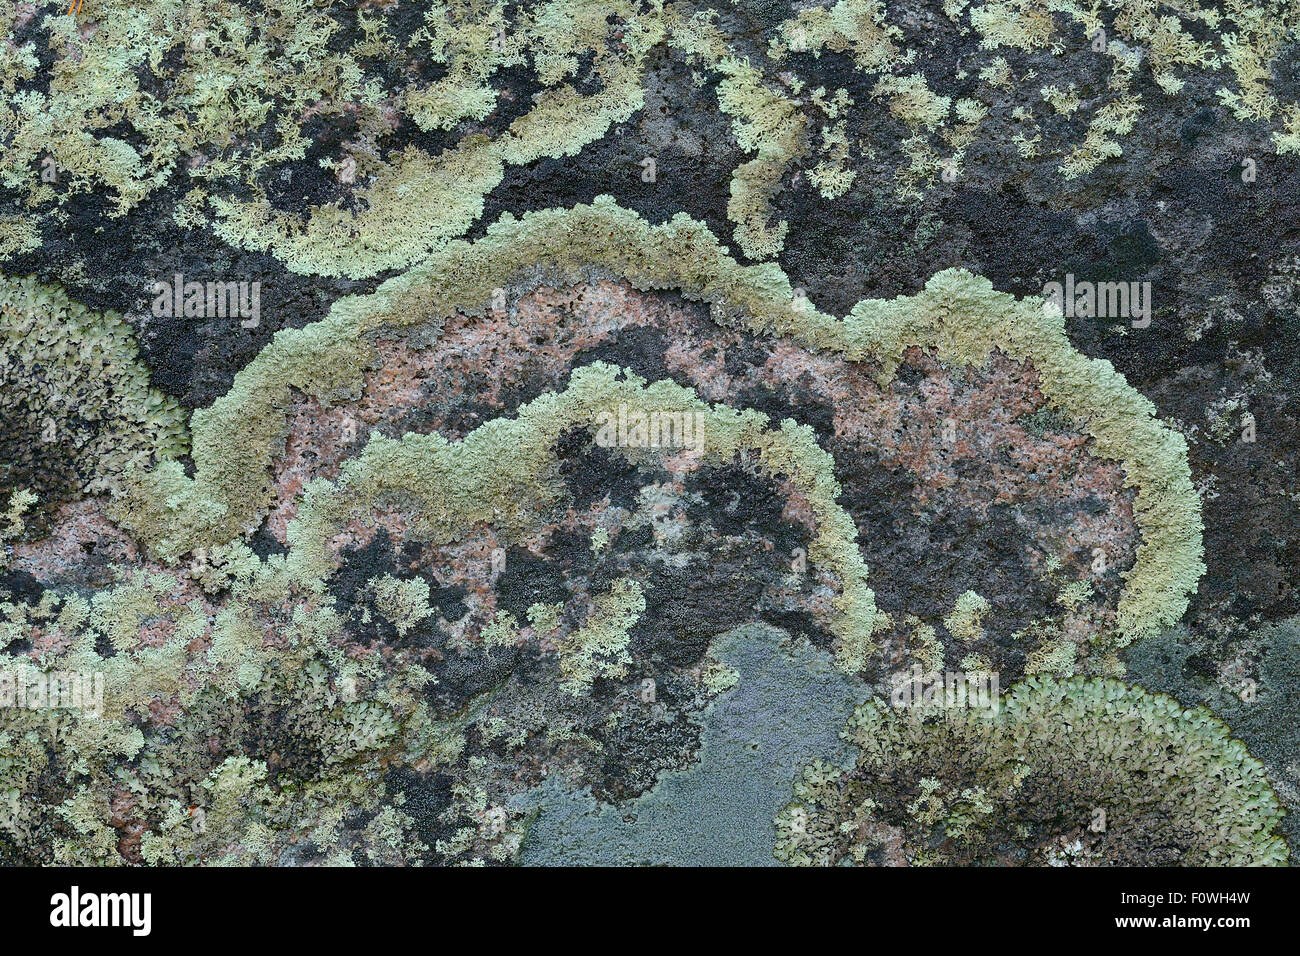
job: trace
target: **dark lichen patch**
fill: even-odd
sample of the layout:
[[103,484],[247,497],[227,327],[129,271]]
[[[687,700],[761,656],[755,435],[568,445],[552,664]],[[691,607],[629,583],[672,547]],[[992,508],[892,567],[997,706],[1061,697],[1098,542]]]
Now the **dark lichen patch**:
[[[991,506],[984,515],[955,511],[955,504],[947,510],[940,508],[901,527],[864,528],[864,533],[883,544],[869,552],[879,566],[907,568],[876,589],[880,607],[892,613],[907,612],[937,627],[952,663],[958,663],[971,654],[982,655],[1004,678],[1013,681],[1024,675],[1026,654],[1034,647],[1020,638],[1036,614],[1051,614],[1056,590],[1034,574],[1020,539],[1020,526],[1011,507]],[[943,623],[961,595],[974,591],[991,602],[993,624],[980,634],[952,633]],[[1015,594],[1014,602],[1001,596]]]
[[681,568],[653,567],[646,576],[646,589],[652,603],[648,612],[630,633],[630,645],[648,656],[651,660],[671,666],[690,666],[701,660],[715,634],[750,620],[763,590],[761,579],[740,577],[731,573],[746,568],[736,566],[736,557],[723,554],[712,560],[706,559]]
[[621,711],[618,723],[600,741],[607,754],[606,758],[594,773],[593,794],[603,802],[616,803],[637,797],[653,788],[664,772],[681,769],[693,762],[699,743],[699,725],[682,712],[666,717],[653,713],[653,707],[644,708],[626,707]]
[[305,207],[340,201],[344,208],[354,208],[357,204],[350,191],[342,188],[338,176],[321,164],[322,159],[333,161],[344,154],[345,145],[360,135],[360,123],[354,111],[336,110],[326,115],[313,115],[300,126],[300,134],[307,143],[302,159],[282,170],[265,172],[261,186],[273,208],[298,212]]
[[500,606],[521,618],[525,616],[529,607],[535,604],[563,603],[568,596],[568,590],[564,587],[566,577],[563,566],[558,562],[520,548],[510,548],[504,552],[504,569],[496,579],[495,586]]
[[75,499],[93,476],[93,472],[76,456],[75,449],[61,442],[44,440],[48,422],[54,420],[43,405],[25,401],[17,383],[7,377],[0,394],[0,413],[9,424],[0,436],[0,498],[7,500],[20,489],[31,489],[46,506],[31,513],[28,534],[42,536],[52,525],[51,510],[64,502]]
[[607,499],[611,506],[626,509],[633,507],[638,487],[639,467],[627,459],[597,444],[588,429],[574,429],[560,436],[555,445],[555,451],[560,473],[576,506],[582,509]]
[[[422,580],[412,573],[410,551],[418,551],[416,544],[399,550],[390,539],[387,529],[381,527],[370,541],[360,548],[344,547],[338,569],[326,585],[336,608],[346,620],[346,627],[352,639],[367,645],[377,643],[397,647],[429,646],[435,639],[436,624],[427,617],[401,628],[381,610],[381,600],[374,587],[374,582],[386,578],[391,581]],[[457,603],[454,587],[436,591],[438,610],[454,615]],[[462,606],[459,613],[450,619],[456,620],[465,613]],[[402,551],[409,552],[404,561]]]
[[610,341],[578,353],[574,360],[575,366],[588,365],[598,361],[625,368],[648,381],[657,381],[670,377],[665,357],[669,343],[661,330],[651,327],[635,326],[616,333]]
[[[830,438],[834,433],[835,410],[820,398],[805,375],[792,382],[783,384],[765,380],[760,384],[741,388],[738,392],[738,402],[763,413],[773,421],[784,421],[788,419],[812,428],[825,448],[830,442]],[[766,355],[761,363],[766,365]]]
[[445,650],[443,659],[436,669],[436,680],[428,686],[426,693],[431,704],[439,713],[450,714],[460,712],[477,700],[499,688],[521,669],[526,672],[530,659],[522,648],[476,648],[465,651]]
[[45,588],[31,573],[21,569],[7,569],[0,573],[0,602],[26,605],[30,608],[35,608],[40,604]]
[[[1023,673],[1027,655],[1039,648],[1023,639],[1036,626],[1050,621],[1087,656],[1092,631],[1106,627],[1137,546],[1130,494],[1120,470],[1091,456],[1086,439],[1060,417],[1049,414],[1032,370],[995,359],[987,368],[958,375],[914,350],[880,399],[879,423],[840,416],[830,445],[849,513],[854,516],[868,567],[901,569],[875,583],[878,605],[901,621],[909,615],[941,630],[950,665],[975,654],[1013,680]],[[944,622],[960,595],[974,591],[994,609],[988,626],[968,634],[953,634]],[[1071,619],[1079,605],[1091,605],[1096,616],[1082,626]],[[910,502],[907,511],[900,514],[899,501]]]
[[[476,238],[505,211],[511,214],[588,202],[598,195],[611,195],[652,222],[663,222],[682,211],[707,224],[720,237],[730,236],[726,202],[733,171],[744,159],[732,130],[717,123],[718,105],[713,89],[693,83],[691,66],[680,52],[661,45],[646,55],[645,105],[625,121],[614,124],[602,138],[585,145],[572,156],[545,156],[523,166],[507,169],[500,184],[486,194],[482,216],[465,234]],[[647,158],[654,161],[653,181],[645,181]]]
[[[289,273],[274,258],[261,253],[237,250],[210,236],[189,239],[178,233],[173,236],[142,226],[137,232],[152,237],[155,245],[140,249],[134,258],[145,261],[146,268],[121,280],[132,285],[119,299],[133,305],[127,316],[137,330],[142,357],[151,369],[151,384],[191,409],[206,407],[229,390],[236,374],[264,348],[281,329],[300,328],[319,320],[338,297],[367,292],[377,283],[311,280]],[[177,274],[187,282],[244,282],[257,292],[257,324],[248,328],[254,319],[238,316],[189,318],[152,315],[154,296],[148,294],[155,282],[174,283]]]
[[288,705],[278,704],[274,698],[283,696],[272,690],[254,695],[245,704],[235,731],[239,735],[242,753],[266,764],[268,778],[273,786],[282,786],[287,780],[306,781],[318,778],[326,760],[312,727],[301,719]]
[[439,843],[447,843],[454,835],[454,827],[442,817],[452,808],[454,800],[452,789],[453,779],[450,775],[439,772],[417,772],[406,767],[393,767],[384,774],[384,786],[391,798],[399,798],[402,811],[413,820],[412,834],[426,847],[420,861],[426,864],[436,864],[438,859],[435,849]]
[[[788,538],[789,530],[782,527],[785,502],[774,482],[735,466],[725,468],[709,467],[695,472],[685,486],[687,494],[699,497],[699,501],[687,508],[687,516],[695,522],[711,524],[717,533],[725,537],[747,537],[752,534],[768,535],[781,553],[790,553],[796,541]],[[806,545],[807,537],[796,539]]]

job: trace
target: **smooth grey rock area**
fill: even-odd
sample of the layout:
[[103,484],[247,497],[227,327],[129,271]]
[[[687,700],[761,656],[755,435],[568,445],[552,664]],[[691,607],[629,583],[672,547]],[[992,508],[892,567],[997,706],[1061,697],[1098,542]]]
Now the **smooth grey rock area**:
[[738,685],[718,698],[706,713],[697,763],[688,770],[667,774],[652,791],[619,806],[598,803],[587,789],[568,793],[555,777],[523,798],[540,810],[521,850],[520,862],[525,865],[775,865],[773,816],[790,800],[795,776],[814,758],[842,760],[846,749],[839,736],[855,705],[868,698],[868,688],[837,671],[828,653],[766,625],[745,625],[720,636],[715,646],[720,658],[739,673]]

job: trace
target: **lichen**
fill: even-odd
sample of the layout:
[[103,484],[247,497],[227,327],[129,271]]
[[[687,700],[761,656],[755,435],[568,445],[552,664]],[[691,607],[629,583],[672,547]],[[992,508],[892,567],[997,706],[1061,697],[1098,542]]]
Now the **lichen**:
[[184,413],[176,401],[150,386],[148,372],[140,365],[131,328],[119,314],[96,312],[70,300],[62,291],[29,278],[21,279],[0,278],[0,402],[6,424],[4,439],[0,439],[0,497],[5,498],[21,487],[29,488],[47,508],[80,494],[110,491],[129,467],[179,456],[189,444]]
[[997,711],[924,706],[894,709],[874,701],[858,707],[844,734],[858,749],[849,769],[814,761],[795,784],[795,800],[778,814],[777,857],[792,864],[905,863],[916,865],[1245,865],[1286,864],[1288,849],[1276,831],[1284,813],[1259,764],[1221,723],[1203,709],[1185,710],[1176,701],[1105,679],[1056,681],[1033,678],[1015,687]]
[[[1143,538],[1120,605],[1116,647],[1176,622],[1186,608],[1187,596],[1201,574],[1199,501],[1191,485],[1183,438],[1157,421],[1151,403],[1128,387],[1108,362],[1084,358],[1069,346],[1060,313],[993,291],[988,282],[956,269],[938,274],[916,297],[859,303],[843,321],[820,312],[792,293],[788,280],[772,267],[738,266],[701,225],[681,215],[656,228],[604,198],[592,205],[504,218],[476,243],[453,242],[439,255],[363,299],[344,299],[322,323],[281,335],[239,375],[229,394],[192,417],[195,479],[187,479],[174,461],[134,474],[116,512],[124,526],[168,560],[255,530],[271,500],[266,471],[285,430],[284,410],[295,388],[326,401],[355,390],[368,357],[367,332],[447,314],[456,307],[473,312],[530,269],[576,276],[593,265],[613,271],[641,287],[672,287],[711,304],[720,319],[739,318],[754,332],[787,335],[808,346],[878,363],[887,382],[908,346],[919,345],[956,364],[980,366],[994,349],[1034,363],[1051,406],[1093,436],[1099,456],[1121,461],[1137,494],[1135,514]],[[383,439],[368,446],[369,461],[385,457],[387,481],[418,473],[420,456],[471,455],[483,470],[476,494],[533,496],[521,479],[544,463],[543,429],[537,437],[511,444],[510,430],[561,412],[549,398],[516,423],[495,422],[462,451],[433,436],[414,436],[399,447]],[[842,569],[844,622],[838,631],[844,666],[861,666],[874,647],[871,636],[878,624],[864,574],[851,570],[859,561],[852,522],[836,515],[834,478],[827,469],[811,485],[831,530],[822,531],[817,562]],[[499,455],[470,452],[481,442],[484,447],[535,448],[534,463],[509,481],[494,468]],[[781,430],[785,447],[773,463],[819,453],[812,433],[788,423]],[[321,560],[299,548],[297,560],[318,574]],[[571,399],[592,408],[602,407],[573,389]],[[462,520],[487,506],[483,503],[459,509]],[[674,408],[666,382],[652,387]],[[430,514],[447,514],[445,500]],[[599,378],[575,377],[596,387]],[[737,434],[720,423],[719,434]]]
[[[990,195],[972,176],[1087,199],[1112,164],[1142,163],[1157,110],[1210,101],[1222,140],[1300,153],[1300,114],[1286,70],[1300,16],[1294,3],[1109,3],[1104,10],[1063,0],[947,0],[933,11],[875,0],[716,5],[679,0],[372,2],[145,0],[79,15],[21,4],[0,13],[0,256],[24,273],[51,238],[62,246],[45,270],[96,303],[131,297],[136,267],[99,280],[97,238],[157,228],[137,249],[196,246],[281,277],[279,332],[243,340],[223,364],[234,383],[190,418],[151,384],[126,318],[84,307],[36,279],[0,279],[0,376],[7,427],[0,480],[0,674],[36,684],[69,672],[104,678],[95,713],[0,706],[0,863],[110,864],[495,863],[560,860],[763,862],[793,862],[1274,863],[1286,860],[1279,801],[1296,806],[1295,747],[1281,727],[1297,683],[1293,627],[1242,635],[1213,687],[1187,664],[1205,636],[1175,630],[1203,573],[1201,508],[1180,423],[1165,420],[1059,313],[958,268],[894,300],[833,300],[810,249],[860,269],[849,289],[917,288],[948,229],[931,206]],[[993,714],[861,707],[841,749],[829,736],[902,663],[933,679],[956,662],[968,675],[1026,677]],[[685,446],[608,439],[598,425],[615,408],[699,423]],[[1227,446],[1249,395],[1224,393],[1187,432]],[[1263,766],[1210,715],[1115,682],[1127,664],[1139,679],[1226,716]],[[935,525],[967,505],[959,541],[916,572]],[[885,213],[920,201],[889,263]],[[334,299],[323,321],[301,317],[302,288],[314,303]],[[1260,683],[1262,703],[1231,698],[1244,674]],[[796,804],[776,814],[799,764]],[[525,300],[568,311],[524,317]],[[1008,281],[997,257],[980,269]]]
[[[887,145],[901,196],[920,196],[956,178],[969,148],[998,134],[1000,90],[1014,91],[1021,111],[1053,86],[1034,82],[1035,67],[1011,74],[1004,51],[1012,50],[1049,72],[1060,54],[1103,57],[1110,70],[1105,87],[1083,107],[1089,114],[1081,143],[1034,122],[1016,132],[1026,159],[1051,145],[1065,179],[1081,177],[1118,156],[1151,96],[1177,96],[1189,80],[1208,81],[1240,124],[1280,124],[1271,137],[1279,154],[1292,149],[1295,105],[1278,95],[1271,67],[1298,21],[1293,3],[1232,0],[1223,7],[1188,2],[1172,12],[1131,0],[1115,3],[1110,17],[1072,2],[1017,0],[943,5],[953,27],[979,40],[956,81],[933,59],[946,48],[917,42],[909,15],[878,0],[827,0],[798,8],[754,44],[729,33],[719,12],[684,0],[512,3],[490,0],[427,4],[419,20],[392,3],[355,11],[343,5],[274,0],[253,10],[228,0],[149,0],[88,22],[51,13],[0,52],[1,184],[20,204],[0,215],[0,258],[31,252],[46,232],[68,225],[72,202],[95,190],[108,197],[105,219],[118,219],[161,195],[178,192],[169,214],[182,228],[213,231],[238,248],[270,252],[294,272],[359,279],[410,266],[478,221],[488,196],[516,169],[543,158],[570,157],[643,112],[660,53],[685,57],[697,76],[707,76],[744,157],[731,172],[728,212],[739,248],[750,258],[772,258],[783,249],[790,225],[776,213],[778,196],[802,173],[825,198],[843,197]],[[844,126],[828,98],[796,96],[809,83],[794,58],[842,54],[906,130],[888,143]],[[53,60],[47,88],[31,82],[46,58]],[[1079,101],[1063,93],[1051,101],[1069,114]],[[31,172],[47,160],[58,174],[50,181]],[[978,90],[957,84],[966,74],[981,77]]]

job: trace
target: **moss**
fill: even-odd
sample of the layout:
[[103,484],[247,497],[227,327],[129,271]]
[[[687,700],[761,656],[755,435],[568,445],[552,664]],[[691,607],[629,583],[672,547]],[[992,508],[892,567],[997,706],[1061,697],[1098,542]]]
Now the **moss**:
[[892,709],[874,701],[859,707],[845,732],[858,751],[848,770],[820,762],[808,766],[795,787],[795,800],[777,816],[777,858],[794,864],[874,863],[1022,865],[1254,865],[1286,863],[1288,850],[1276,831],[1284,815],[1260,765],[1218,720],[1202,709],[1186,710],[1173,700],[1105,679],[1056,681],[1033,677],[1014,688],[998,712],[922,707]]

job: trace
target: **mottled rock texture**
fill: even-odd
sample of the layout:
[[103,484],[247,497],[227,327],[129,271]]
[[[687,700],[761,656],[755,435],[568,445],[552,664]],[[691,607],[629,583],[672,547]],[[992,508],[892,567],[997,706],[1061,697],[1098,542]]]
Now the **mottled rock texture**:
[[[1284,863],[1297,843],[1300,468],[1300,8],[1287,3],[1024,0],[618,0],[614,2],[90,0],[11,4],[0,17],[0,863],[268,865],[589,863],[1142,864]],[[993,693],[979,707],[899,699],[900,674],[931,687],[956,673]]]

